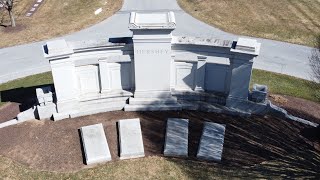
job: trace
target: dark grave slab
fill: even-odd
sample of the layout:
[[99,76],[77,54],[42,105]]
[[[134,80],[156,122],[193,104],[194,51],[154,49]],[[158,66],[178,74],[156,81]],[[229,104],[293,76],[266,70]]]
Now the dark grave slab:
[[188,155],[188,126],[189,120],[187,119],[173,118],[169,118],[167,122],[166,134],[165,141],[164,154],[165,156],[182,157],[187,157]]
[[206,160],[211,161],[221,161],[222,157],[223,148],[225,131],[225,125],[209,122],[205,122],[204,125],[203,132],[200,141],[198,152],[197,154],[197,158]]

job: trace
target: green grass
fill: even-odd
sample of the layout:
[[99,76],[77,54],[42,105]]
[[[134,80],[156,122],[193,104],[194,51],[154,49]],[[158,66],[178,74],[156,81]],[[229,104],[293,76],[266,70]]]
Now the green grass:
[[277,94],[285,95],[302,98],[305,99],[317,102],[319,102],[320,99],[316,96],[315,84],[310,81],[305,80],[286,75],[268,72],[269,71],[257,70],[255,69],[252,76],[250,88],[254,83],[267,85],[270,93]]
[[[12,81],[2,84],[0,84],[0,95],[1,95],[1,91],[9,90],[24,87],[29,87],[36,86],[53,83],[52,75],[51,72],[48,72],[40,74],[30,76]],[[4,105],[5,103],[6,102],[1,102],[1,96],[0,97],[0,106]]]
[[[286,75],[268,72],[269,71],[258,70],[254,69],[253,72],[250,88],[254,83],[267,85],[270,93],[277,94],[285,95],[302,98],[316,102],[320,102],[320,98],[316,95],[319,90],[314,90],[314,85],[312,82],[305,80]],[[51,72],[34,75],[8,82],[9,83],[0,84],[0,92],[6,90],[24,87],[28,87],[37,86],[45,84],[49,84],[53,83],[52,76]],[[5,103],[0,101],[0,106]]]

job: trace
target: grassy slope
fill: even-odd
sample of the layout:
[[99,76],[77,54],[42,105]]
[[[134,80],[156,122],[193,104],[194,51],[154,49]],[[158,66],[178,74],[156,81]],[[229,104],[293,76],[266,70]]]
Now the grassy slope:
[[[80,30],[84,28],[97,23],[105,19],[113,14],[121,8],[122,0],[114,0],[110,1],[102,0],[45,0],[36,13],[31,17],[26,17],[25,14],[31,7],[35,0],[20,0],[15,3],[14,11],[17,27],[15,31],[11,31],[6,28],[0,26],[0,35],[1,39],[0,44],[0,48],[47,39],[63,35]],[[6,11],[2,10],[0,12],[0,22],[1,20],[6,24],[10,24],[9,18]],[[104,10],[98,15],[94,15],[94,11],[101,7]]]
[[[242,178],[247,178],[251,179],[256,178],[267,178],[278,177],[286,173],[279,170],[279,174],[274,174],[266,172],[260,171],[262,169],[267,168],[263,165],[257,165],[256,167],[239,169],[225,167],[221,168],[217,164],[211,165],[205,165],[198,161],[175,159],[170,159],[159,157],[149,157],[147,158],[119,161],[98,166],[94,168],[81,170],[81,171],[69,173],[64,173],[40,171],[34,170],[18,163],[14,162],[7,158],[0,156],[0,179],[76,179],[122,179],[120,180],[129,179],[152,179],[219,179]],[[294,171],[297,170],[288,168],[288,172],[300,174]],[[254,171],[258,168],[261,168],[259,171]],[[277,164],[277,162],[269,162],[272,163]],[[309,176],[313,177],[315,176],[311,175]]]
[[317,99],[314,88],[313,89],[314,85],[312,82],[290,76],[274,73],[269,72],[261,70],[253,70],[253,73],[250,88],[255,83],[259,84],[263,84],[268,86],[270,92],[276,94],[288,95],[290,96],[297,97],[313,101],[320,101],[320,99]]
[[294,43],[312,46],[313,39],[315,34],[320,33],[320,0],[177,0],[182,8],[193,16],[200,20],[232,33],[272,39]]

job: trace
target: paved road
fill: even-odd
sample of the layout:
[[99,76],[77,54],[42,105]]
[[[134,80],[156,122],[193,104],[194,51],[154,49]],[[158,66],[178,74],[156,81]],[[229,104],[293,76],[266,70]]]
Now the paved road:
[[[91,27],[75,33],[61,37],[67,40],[82,40],[103,39],[108,37],[127,36],[131,36],[132,34],[128,29],[129,15],[131,11],[174,11],[175,13],[177,24],[177,28],[173,33],[174,35],[197,36],[208,36],[221,39],[236,40],[238,36],[220,30],[195,19],[186,13],[180,8],[175,0],[125,0],[121,10],[111,17],[98,24]],[[258,39],[262,44],[261,54],[254,63],[254,68],[262,69],[294,76],[306,79],[309,79],[310,69],[308,65],[308,58],[311,52],[311,48],[303,46],[270,40],[262,39]],[[21,77],[42,72],[50,71],[49,63],[43,58],[41,45],[45,44],[45,41],[33,43],[9,48],[0,49],[0,83]]]

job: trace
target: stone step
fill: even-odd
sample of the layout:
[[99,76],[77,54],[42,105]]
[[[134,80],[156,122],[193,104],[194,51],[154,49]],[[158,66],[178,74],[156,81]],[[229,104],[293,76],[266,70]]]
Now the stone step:
[[166,134],[165,141],[164,154],[165,156],[182,157],[187,157],[188,155],[188,127],[189,121],[188,119],[174,118],[169,118],[167,122]]
[[89,126],[85,126],[80,128],[81,135],[83,146],[86,162],[87,165],[109,161],[111,160],[111,156],[107,141],[103,127],[103,126],[100,122],[100,124],[91,125]]
[[103,104],[117,102],[125,102],[130,98],[128,97],[117,97],[113,98],[107,98],[92,100],[88,101],[84,101],[80,102],[81,104],[86,105],[90,105],[101,104],[99,105]]
[[125,101],[120,101],[118,102],[112,102],[100,104],[83,104],[79,106],[78,110],[71,113],[70,114],[70,118],[74,118],[88,115],[100,113],[112,111],[122,110],[125,107],[126,103]]
[[177,98],[173,97],[169,97],[171,98],[130,98],[129,100],[129,104],[132,105],[158,105],[169,104],[173,104],[177,103]]
[[119,134],[120,154],[120,159],[126,159],[143,157],[145,156],[144,152],[144,148],[141,129],[140,122],[140,118],[135,118],[137,119],[129,119],[119,120],[118,123]]
[[175,98],[176,96],[178,100],[196,101],[199,101],[211,103],[225,104],[226,100],[226,96],[221,94],[221,95],[204,92],[186,91],[178,91],[176,90],[172,92],[172,94]]
[[221,161],[222,157],[223,148],[225,131],[225,125],[209,122],[205,122],[198,150],[197,157],[197,158],[212,161]]
[[177,104],[160,105],[132,105],[130,104],[125,106],[124,109],[126,111],[177,111],[182,110],[182,106],[181,105],[177,103]]
[[191,101],[179,100],[178,102],[182,107],[183,110],[198,110],[199,108],[199,104],[197,102]]

